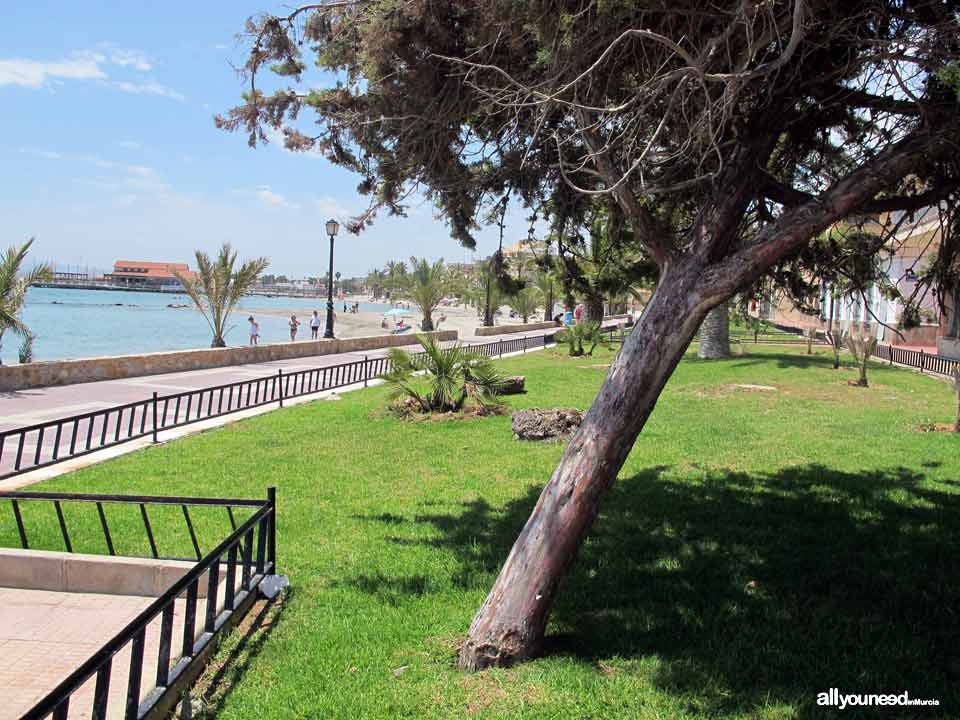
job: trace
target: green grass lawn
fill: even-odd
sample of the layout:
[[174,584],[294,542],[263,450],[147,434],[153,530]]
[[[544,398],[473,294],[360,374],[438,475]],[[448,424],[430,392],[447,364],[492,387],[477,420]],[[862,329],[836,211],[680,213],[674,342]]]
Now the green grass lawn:
[[[744,355],[728,361],[684,360],[666,389],[563,588],[551,620],[548,656],[512,669],[465,675],[454,669],[455,650],[562,451],[559,445],[520,444],[511,438],[509,416],[445,422],[400,422],[384,414],[382,387],[290,408],[110,461],[38,486],[34,489],[259,497],[273,484],[279,492],[278,562],[293,588],[264,641],[245,650],[229,672],[239,680],[215,706],[222,718],[833,718],[839,711],[816,708],[816,694],[837,686],[843,692],[910,692],[914,698],[939,698],[941,707],[883,712],[883,717],[940,717],[958,712],[960,660],[960,436],[916,431],[922,423],[951,421],[954,403],[949,385],[905,370],[873,366],[869,390],[846,385],[854,369],[832,370],[828,350],[746,347]],[[611,352],[600,350],[594,358],[569,358],[549,350],[502,361],[503,370],[527,375],[528,394],[509,398],[512,407],[587,406],[601,383]],[[183,526],[177,508],[155,518],[162,553],[190,545],[171,536]],[[60,548],[55,519],[28,514],[28,529],[35,544]],[[143,544],[139,515],[112,519],[119,542]],[[70,508],[96,545],[98,526],[89,509]],[[3,508],[2,543],[17,544],[8,509]],[[737,384],[772,386],[776,390],[737,388]]]

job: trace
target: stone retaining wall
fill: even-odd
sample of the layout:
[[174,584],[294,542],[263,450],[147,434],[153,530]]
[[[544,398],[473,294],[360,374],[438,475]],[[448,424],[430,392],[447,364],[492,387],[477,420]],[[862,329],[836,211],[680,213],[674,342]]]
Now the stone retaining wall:
[[505,325],[497,325],[490,327],[476,327],[474,333],[475,336],[487,336],[525,332],[557,328],[562,327],[557,323],[550,321],[544,322],[523,324]]
[[[270,344],[253,347],[212,348],[71,360],[41,362],[17,365],[0,366],[0,391],[13,391],[55,385],[62,385],[229,366],[343,353],[369,351],[390,347],[416,344],[415,335],[385,335],[367,337]],[[456,340],[458,336],[456,329],[430,333],[442,341]]]

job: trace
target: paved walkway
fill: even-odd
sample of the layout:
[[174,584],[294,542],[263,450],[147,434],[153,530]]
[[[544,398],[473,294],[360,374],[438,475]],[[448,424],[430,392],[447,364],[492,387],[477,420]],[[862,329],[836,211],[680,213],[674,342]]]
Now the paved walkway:
[[[154,391],[164,395],[251,379],[276,375],[278,369],[288,372],[326,367],[387,355],[388,349],[373,351],[335,354],[235,366],[172,373],[10,392],[0,392],[0,430],[6,430],[149,398]],[[530,336],[543,336],[543,331],[469,338],[461,341],[465,346]]]
[[[91,593],[74,593],[0,587],[0,683],[0,720],[14,720],[22,716],[153,602],[153,597]],[[131,650],[129,642],[114,657],[109,690],[107,718],[123,718]],[[147,626],[140,697],[141,702],[155,685],[159,644],[160,616]],[[94,676],[71,697],[69,717],[73,720],[86,720],[91,717],[95,680]],[[175,604],[173,639],[182,638],[185,609],[184,600],[178,599]],[[206,606],[206,599],[198,598],[197,617],[203,618]],[[178,659],[180,645],[175,641],[170,662],[172,667]],[[197,624],[197,638],[203,633],[202,623]]]
[[[162,417],[158,439],[164,441],[277,409],[273,402],[222,415],[210,411],[239,400],[241,388],[230,389],[225,402],[222,390],[215,401],[212,393],[197,394],[199,390],[234,383],[276,378],[279,369],[289,374],[375,359],[387,355],[388,348],[374,351],[334,354],[234,366],[0,393],[0,431],[6,431],[133,403],[140,403],[134,408],[83,419],[60,426],[47,426],[46,432],[35,430],[0,438],[0,476],[20,470],[28,471],[0,481],[0,491],[14,490],[69,471],[135,450],[151,442],[149,430],[153,424],[147,402],[155,391],[162,397],[178,393],[193,392],[186,400],[164,401],[160,410]],[[528,338],[543,338],[543,330],[469,339],[462,342],[469,346]],[[267,392],[270,384],[256,383],[246,386],[248,404],[252,393]],[[327,391],[288,399],[286,403],[306,402],[331,393]],[[114,441],[133,435],[138,428],[147,436],[111,445]],[[335,385],[359,376],[358,370],[349,377],[337,375]],[[177,418],[192,417],[191,423],[177,427]],[[61,461],[42,467],[59,453]],[[341,385],[335,391],[354,389],[354,385]],[[301,374],[298,381],[302,385],[309,378]],[[319,376],[311,373],[314,382],[320,383]],[[295,395],[298,390],[295,382],[290,392]],[[74,445],[81,453],[73,455]],[[538,339],[529,345],[539,345]]]

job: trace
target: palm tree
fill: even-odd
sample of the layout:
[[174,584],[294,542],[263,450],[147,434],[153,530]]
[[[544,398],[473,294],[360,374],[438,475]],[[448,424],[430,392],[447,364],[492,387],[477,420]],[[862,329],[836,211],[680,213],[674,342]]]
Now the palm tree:
[[368,289],[373,299],[377,299],[382,295],[386,282],[386,276],[384,272],[378,269],[374,269],[367,274],[366,280]]
[[34,240],[31,238],[20,246],[15,245],[8,248],[0,258],[0,348],[2,348],[3,335],[8,330],[24,339],[32,337],[28,327],[19,319],[29,287],[39,282],[47,281],[52,278],[52,268],[47,264],[42,264],[21,275],[19,271]]
[[442,258],[431,264],[426,258],[410,257],[411,270],[406,276],[402,286],[402,291],[405,296],[420,309],[423,317],[421,325],[422,330],[429,332],[434,329],[432,313],[444,298],[449,286],[449,276]]
[[520,290],[515,294],[509,298],[508,303],[512,310],[518,314],[521,318],[523,323],[527,323],[530,317],[535,314],[537,309],[540,305],[541,299],[541,294],[539,289],[535,287],[528,287]]
[[414,356],[399,348],[390,349],[391,370],[381,377],[391,386],[393,398],[405,396],[415,401],[422,412],[454,412],[462,409],[468,398],[472,398],[483,407],[496,406],[498,396],[505,386],[505,380],[497,371],[489,358],[469,350],[458,344],[444,350],[433,336],[423,335],[417,337],[424,350],[422,354]]
[[223,243],[216,260],[212,260],[205,252],[197,250],[195,254],[198,271],[190,277],[175,271],[176,276],[189,296],[210,326],[213,336],[211,347],[225,347],[226,322],[243,295],[256,281],[259,275],[267,268],[269,261],[263,257],[245,262],[235,270],[237,255],[229,243]]
[[557,333],[557,341],[568,345],[569,355],[575,357],[585,355],[591,356],[598,345],[608,346],[603,334],[601,322],[580,322]]
[[534,284],[541,294],[544,299],[544,321],[549,321],[553,320],[553,310],[555,301],[557,286],[556,280],[552,270],[541,270],[536,276]]

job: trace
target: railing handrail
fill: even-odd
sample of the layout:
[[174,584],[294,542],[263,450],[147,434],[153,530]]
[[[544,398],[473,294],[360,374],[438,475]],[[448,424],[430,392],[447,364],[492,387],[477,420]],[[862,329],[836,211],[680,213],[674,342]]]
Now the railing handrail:
[[[268,496],[267,500],[246,500],[242,503],[259,505],[259,509],[233,531],[218,545],[195,563],[193,567],[103,645],[89,658],[38,702],[23,716],[25,720],[45,718],[53,713],[115,655],[129,643],[164,611],[167,606],[176,601],[177,597],[195,583],[234,546],[242,542],[243,537],[266,518],[273,516],[268,522],[272,529],[275,525],[275,506]],[[275,570],[275,558],[266,557],[262,571],[250,577],[250,586],[241,588],[241,592],[248,592],[257,586],[263,577]],[[54,496],[77,495],[66,493],[7,493],[6,496],[43,495],[43,498],[30,497],[29,499],[81,499],[76,497],[67,498]],[[207,598],[207,602],[213,602],[216,607],[217,597]],[[130,503],[139,502],[131,498]],[[225,607],[223,611],[235,609]]]
[[5,430],[0,430],[0,439],[14,435],[39,430],[53,425],[69,423],[83,420],[105,414],[151,404],[153,401],[152,397],[118,405],[112,405],[108,407],[42,422],[27,426],[22,426]]
[[182,496],[125,495],[109,494],[94,494],[62,492],[4,491],[0,491],[0,500],[10,499],[25,500],[65,500],[83,502],[101,502],[138,504],[142,503],[182,505],[230,506],[245,507],[261,507],[267,505],[269,501],[246,498],[225,498]]
[[[370,368],[380,368],[390,361],[388,356],[380,356],[258,377],[152,397],[0,431],[0,459],[7,439],[19,439],[13,471],[0,474],[0,479],[48,466],[122,443],[153,435],[155,440],[157,432],[273,403],[281,399],[311,394],[370,380]],[[471,350],[499,355],[528,347],[530,336],[524,336],[466,346]],[[52,455],[41,462],[43,451],[42,439],[47,431],[56,433]],[[25,453],[24,441],[30,433],[37,433],[36,443]],[[70,435],[69,451],[61,452],[61,434]],[[544,342],[555,341],[553,332],[532,336]],[[317,383],[307,382],[308,388],[303,389],[303,379],[309,377],[321,378]],[[186,398],[189,410],[181,420],[181,404]],[[170,404],[174,404],[174,417],[168,423],[167,412]],[[93,427],[99,420],[98,441],[93,441]],[[163,415],[156,421],[156,408],[163,403]],[[115,414],[116,422],[108,436],[108,423]],[[206,397],[209,410],[204,414],[201,406]],[[237,405],[233,406],[234,389],[238,389]],[[210,411],[216,394],[217,398],[216,412]],[[126,429],[122,427],[121,420],[127,412]],[[228,408],[221,407],[226,392]],[[247,387],[247,401],[243,400],[243,387]],[[154,411],[150,423],[147,416],[152,407]],[[25,456],[28,464],[20,467]],[[190,407],[195,397],[198,405]],[[83,424],[83,434],[77,434]]]

